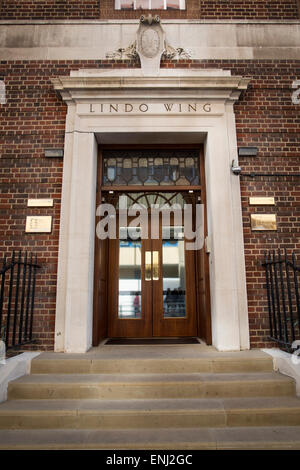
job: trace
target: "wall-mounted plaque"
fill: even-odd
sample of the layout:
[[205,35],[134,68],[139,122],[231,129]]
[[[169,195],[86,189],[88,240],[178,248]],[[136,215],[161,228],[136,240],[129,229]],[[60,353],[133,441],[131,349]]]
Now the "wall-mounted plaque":
[[252,230],[261,231],[272,231],[277,230],[276,214],[251,214],[251,228]]
[[256,157],[257,155],[258,150],[257,147],[241,147],[238,149],[238,153],[239,157],[247,156]]
[[64,149],[59,149],[53,148],[55,149],[45,149],[45,157],[50,158],[62,158],[64,155]]
[[27,216],[26,219],[26,225],[25,232],[28,233],[51,233],[52,227],[52,216]]
[[36,199],[28,199],[27,207],[53,207],[53,199],[43,199],[40,198]]
[[275,205],[275,198],[273,197],[250,197],[249,200],[249,204],[252,205]]

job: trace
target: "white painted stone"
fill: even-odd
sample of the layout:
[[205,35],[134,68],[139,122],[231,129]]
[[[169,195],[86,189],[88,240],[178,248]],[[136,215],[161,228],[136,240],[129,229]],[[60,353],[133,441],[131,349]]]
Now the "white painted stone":
[[66,126],[64,152],[63,172],[62,193],[61,205],[60,222],[59,249],[58,260],[56,308],[55,327],[55,351],[64,351],[65,347],[65,314],[66,298],[67,280],[69,229],[69,211],[71,200],[71,190],[73,151],[73,136],[75,117],[75,105],[69,102],[66,120]]
[[[178,76],[161,73],[159,77],[142,77],[141,72],[104,74],[97,70],[93,73],[89,71],[77,72],[70,77],[61,77],[53,80],[54,88],[59,91],[69,106],[68,110],[63,185],[59,258],[56,324],[56,351],[84,352],[91,346],[93,275],[95,219],[95,194],[97,151],[95,137],[98,143],[139,143],[164,142],[205,143],[205,156],[208,222],[208,234],[211,241],[210,272],[213,343],[219,350],[232,350],[247,349],[249,345],[248,319],[242,229],[241,205],[238,178],[231,173],[231,160],[237,158],[237,153],[233,105],[241,90],[247,88],[248,80],[216,71],[214,77],[210,71],[207,76],[203,72],[189,71],[179,72]],[[218,112],[205,115],[199,114],[156,114],[154,118],[146,113],[127,115],[117,113],[110,115],[88,113],[78,114],[79,105],[97,102],[125,102],[140,103],[141,99],[150,103],[163,103],[171,99],[187,103],[192,99],[207,100],[218,107]]]
[[294,379],[296,384],[296,393],[300,398],[300,356],[294,356],[288,353],[277,348],[271,348],[267,349],[262,349],[262,351],[272,356],[273,360],[273,366],[275,371],[277,371]]
[[212,326],[213,344],[220,350],[232,350],[241,349],[238,303],[238,285],[237,281],[235,247],[236,243],[234,230],[234,207],[232,203],[232,183],[236,182],[231,178],[230,163],[230,150],[228,146],[228,129],[225,115],[223,121],[209,131],[206,143],[205,161],[208,222],[208,231],[211,242],[210,267],[210,279],[212,310]]
[[[234,235],[233,242],[233,255],[235,267],[234,271],[236,278],[236,289],[237,309],[239,313],[238,317],[240,324],[239,330],[240,336],[239,340],[241,349],[250,349],[248,310],[247,297],[244,242],[243,225],[241,224],[242,216],[242,212],[240,184],[240,179],[230,171],[231,205],[233,213],[233,231]],[[232,161],[235,161],[238,165],[238,154],[236,146],[237,137],[236,136],[236,128],[235,117],[231,103],[228,102],[226,111],[227,129],[229,152],[229,161],[228,163],[231,169]]]
[[24,375],[30,374],[31,360],[36,357],[41,353],[39,352],[25,352],[21,354],[7,359],[6,359],[4,363],[0,363],[0,403],[7,400],[7,391],[9,382],[18,378]]
[[74,352],[78,353],[87,351],[92,345],[93,297],[93,291],[95,219],[95,214],[97,162],[97,146],[93,133],[81,133],[75,132],[74,137],[70,200],[68,250],[68,256],[66,294],[65,339],[64,348],[66,352]]
[[[191,68],[187,70],[183,68],[176,69],[176,74],[174,73],[174,69],[160,69],[158,76],[161,77],[179,78],[182,77],[193,77],[193,76],[197,78],[202,77],[231,77],[231,73],[230,70],[214,69],[195,69]],[[74,70],[70,71],[70,77],[78,77],[82,78],[87,77],[115,77],[120,78],[120,69],[97,69],[93,68],[91,69],[86,69]],[[122,77],[138,77],[142,78],[143,76],[141,69],[123,69],[122,72]]]
[[[0,21],[0,53],[2,60],[78,60],[82,59],[89,60],[105,59],[107,53],[130,46],[135,40],[138,27],[138,20],[72,21],[25,21]],[[192,59],[284,59],[298,59],[300,55],[300,21],[236,21],[164,20],[162,24],[166,34],[166,40],[174,48],[182,48],[190,54]]]

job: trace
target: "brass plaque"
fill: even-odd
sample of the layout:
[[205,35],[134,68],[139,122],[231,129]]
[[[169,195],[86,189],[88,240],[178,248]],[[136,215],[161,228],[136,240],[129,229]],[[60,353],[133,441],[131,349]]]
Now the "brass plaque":
[[250,197],[249,200],[249,204],[252,205],[275,205],[275,198],[273,197]]
[[38,198],[40,199],[28,199],[27,207],[53,207],[53,199],[42,199]]
[[272,231],[277,230],[276,214],[251,214],[251,229],[257,231],[274,230]]
[[52,216],[27,216],[26,219],[26,225],[25,232],[28,233],[51,233],[52,229]]

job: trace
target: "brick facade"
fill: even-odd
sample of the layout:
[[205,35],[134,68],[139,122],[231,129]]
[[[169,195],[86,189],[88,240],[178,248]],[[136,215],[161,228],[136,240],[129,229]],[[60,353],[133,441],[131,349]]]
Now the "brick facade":
[[[64,19],[129,19],[138,18],[147,11],[140,10],[136,11],[118,11],[114,10],[114,0],[10,0],[0,0],[0,19],[20,20],[25,19]],[[299,0],[186,0],[186,11],[170,11],[154,10],[152,14],[159,14],[162,18],[187,19],[259,19],[264,20],[275,19],[279,20],[299,18]]]
[[[44,158],[44,148],[63,148],[65,124],[66,106],[55,93],[49,78],[61,75],[69,75],[71,70],[82,68],[140,67],[138,62],[106,61],[17,61],[0,63],[0,79],[5,79],[7,94],[7,105],[0,105],[0,129],[3,137],[0,147],[1,208],[0,215],[1,228],[0,241],[0,253],[9,252],[14,248],[37,252],[42,266],[38,279],[34,333],[38,348],[53,349],[54,337],[56,278],[58,251],[59,223],[62,177],[62,158]],[[300,190],[299,179],[300,135],[300,105],[293,105],[291,99],[293,80],[300,77],[300,61],[195,61],[187,60],[177,62],[163,61],[162,68],[190,67],[230,69],[232,73],[253,78],[250,86],[235,106],[238,146],[258,146],[258,157],[242,157],[240,161],[243,171],[241,179],[246,267],[251,343],[252,347],[271,346],[267,341],[268,318],[262,265],[264,250],[286,246],[288,251],[295,250],[300,261]],[[26,208],[27,198],[48,197],[54,199],[54,208],[47,208],[47,215],[53,215],[54,225],[52,234],[35,235],[24,234],[25,216],[29,214],[45,215],[45,209],[30,209]],[[254,212],[273,212],[277,214],[278,228],[276,232],[250,232],[250,214]],[[270,208],[249,206],[249,196],[275,196],[276,205]]]
[[99,19],[99,0],[17,0],[0,0],[0,18],[13,20],[32,19]]
[[276,1],[272,0],[206,0],[201,2],[201,18],[206,19],[275,19],[295,19],[299,18],[299,6],[297,1],[281,0]]

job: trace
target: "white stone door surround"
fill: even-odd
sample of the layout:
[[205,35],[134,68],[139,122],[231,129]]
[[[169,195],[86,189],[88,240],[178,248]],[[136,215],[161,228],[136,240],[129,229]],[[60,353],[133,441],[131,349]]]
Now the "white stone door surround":
[[157,77],[144,77],[139,69],[112,70],[108,71],[94,69],[71,72],[70,78],[63,76],[52,80],[54,86],[68,106],[66,125],[58,267],[57,300],[55,334],[55,351],[78,353],[86,352],[92,344],[94,266],[95,206],[98,144],[121,143],[204,143],[206,181],[210,279],[212,334],[213,345],[220,351],[249,349],[249,334],[240,190],[239,177],[231,172],[232,160],[237,161],[237,150],[235,120],[233,105],[250,81],[245,78],[231,75],[229,71],[215,70],[180,70],[162,71]]

